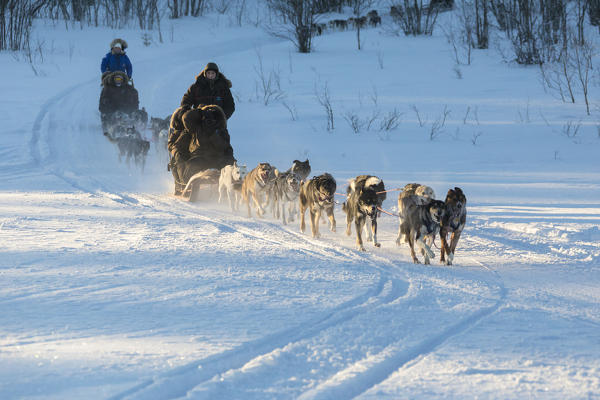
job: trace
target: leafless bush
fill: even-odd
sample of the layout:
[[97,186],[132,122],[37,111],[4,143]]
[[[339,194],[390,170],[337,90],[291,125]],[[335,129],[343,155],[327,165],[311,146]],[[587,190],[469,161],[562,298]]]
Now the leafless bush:
[[287,109],[290,114],[292,121],[296,121],[298,116],[296,107],[293,105],[288,104],[286,101],[281,101],[282,105]]
[[590,75],[593,69],[593,58],[595,54],[595,50],[591,42],[586,41],[573,44],[572,49],[572,63],[578,83],[584,98],[587,114],[590,115],[589,92]]
[[574,139],[577,135],[581,126],[581,121],[575,124],[573,121],[568,121],[562,128],[562,134],[571,139]]
[[359,133],[362,129],[364,125],[364,123],[355,112],[351,111],[349,111],[345,113],[344,112],[343,117],[351,128],[354,133]]
[[401,118],[403,114],[396,109],[389,112],[381,119],[379,129],[381,131],[390,131],[394,130],[398,127],[401,122]]
[[447,117],[450,115],[451,111],[445,106],[443,111],[441,115],[432,123],[429,134],[430,140],[433,140],[439,136],[443,131]]
[[480,136],[482,136],[483,133],[480,131],[476,132],[478,133],[474,133],[471,139],[472,145],[475,146],[477,145],[477,141]]
[[462,71],[460,68],[461,67],[457,64],[456,64],[453,66],[453,70],[457,79],[461,79],[463,78]]
[[267,25],[267,31],[274,36],[290,40],[296,47],[300,53],[308,53],[311,51],[312,39],[315,35],[314,28],[317,21],[318,10],[316,6],[316,2],[312,0],[266,0],[268,5],[271,10],[281,17],[281,22]]
[[570,102],[575,104],[574,87],[574,71],[572,70],[567,48],[564,48],[556,63],[544,63],[540,64],[540,79],[545,91],[558,95],[563,102],[571,101]]
[[327,83],[326,82],[323,88],[320,92],[315,85],[315,95],[320,105],[325,109],[327,125],[327,131],[334,131],[334,115]]
[[529,123],[531,122],[530,115],[530,108],[529,99],[523,112],[522,111],[520,107],[517,110],[517,114],[519,118],[519,122],[522,123]]
[[267,73],[264,69],[262,57],[261,53],[257,49],[256,52],[258,60],[258,66],[254,66],[254,69],[257,75],[258,79],[256,82],[257,97],[259,97],[265,106],[270,104],[271,102],[279,100],[285,97],[285,92],[281,89],[280,78],[280,74],[278,70],[272,69]]
[[417,117],[418,121],[420,127],[422,127],[428,122],[427,119],[422,119],[422,118],[416,105],[412,104],[411,108],[415,113]]
[[423,0],[403,0],[403,3],[397,2],[393,3],[392,6],[396,11],[393,15],[393,21],[401,28],[405,35],[431,35],[433,31],[439,12],[439,7],[429,7],[429,2],[424,4]]
[[559,54],[559,50],[565,45],[567,25],[567,2],[563,0],[491,0],[491,10],[494,14],[500,26],[506,34],[512,45],[516,62],[520,64],[533,65],[556,60]]
[[379,67],[383,70],[384,68],[384,56],[382,51],[380,50],[378,50],[377,53],[377,59]]

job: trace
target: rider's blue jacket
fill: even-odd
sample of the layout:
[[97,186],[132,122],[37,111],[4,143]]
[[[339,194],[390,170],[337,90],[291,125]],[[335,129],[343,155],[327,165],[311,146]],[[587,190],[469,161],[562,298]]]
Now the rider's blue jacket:
[[117,71],[121,71],[126,72],[130,79],[132,75],[132,65],[128,57],[125,53],[119,54],[113,54],[112,52],[108,52],[102,60],[101,67],[101,72],[103,73],[107,71],[112,72]]

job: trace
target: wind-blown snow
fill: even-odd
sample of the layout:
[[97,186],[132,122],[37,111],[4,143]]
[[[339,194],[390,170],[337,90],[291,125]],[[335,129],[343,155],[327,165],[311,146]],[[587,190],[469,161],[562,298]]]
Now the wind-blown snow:
[[[89,28],[68,30],[39,21],[33,33],[53,44],[35,76],[27,63],[0,53],[2,68],[0,174],[0,399],[159,399],[178,398],[209,399],[586,398],[600,398],[600,185],[599,140],[595,116],[587,117],[582,103],[564,104],[543,92],[535,69],[502,63],[493,51],[476,52],[472,66],[462,66],[463,80],[455,77],[451,53],[442,34],[429,38],[394,37],[377,28],[363,30],[363,50],[357,51],[354,32],[329,33],[315,39],[313,54],[297,54],[289,44],[252,27],[234,28],[221,16],[171,21],[173,38],[144,48],[139,32]],[[350,178],[360,174],[378,175],[390,189],[412,182],[427,184],[443,199],[449,187],[461,186],[468,199],[468,221],[452,266],[412,264],[407,246],[396,247],[397,219],[383,214],[379,221],[380,249],[366,243],[367,253],[356,251],[354,236],[345,237],[345,214],[336,205],[337,233],[321,225],[322,240],[300,233],[297,221],[285,226],[273,218],[250,219],[211,202],[187,203],[172,197],[172,179],[166,168],[168,153],[153,142],[144,172],[118,161],[116,148],[102,136],[98,111],[100,61],[114,35],[126,38],[141,103],[153,117],[167,117],[206,62],[215,61],[232,83],[237,108],[228,125],[236,158],[250,169],[265,160],[286,171],[294,159],[310,159],[314,174],[333,173],[341,193]],[[383,115],[397,109],[402,123],[393,131],[366,130],[355,134],[343,117]],[[266,73],[277,72],[285,99],[265,105],[257,87],[260,60]],[[316,98],[326,85],[332,100],[336,128],[328,133],[324,110]],[[432,124],[449,110],[443,130],[431,140]],[[392,213],[397,210],[397,192],[390,192],[383,208]],[[563,134],[569,121],[582,124],[575,138]]]

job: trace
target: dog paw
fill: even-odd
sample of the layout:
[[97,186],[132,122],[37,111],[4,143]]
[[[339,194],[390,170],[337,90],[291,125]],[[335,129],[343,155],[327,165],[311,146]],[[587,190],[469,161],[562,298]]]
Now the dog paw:
[[358,247],[357,245],[357,250],[362,252],[366,252],[366,250],[364,246],[360,245]]
[[380,246],[381,248],[381,243],[377,242],[376,243],[375,241],[374,246],[379,248]]
[[453,253],[449,253],[451,254],[448,254],[446,265],[452,265],[454,256]]

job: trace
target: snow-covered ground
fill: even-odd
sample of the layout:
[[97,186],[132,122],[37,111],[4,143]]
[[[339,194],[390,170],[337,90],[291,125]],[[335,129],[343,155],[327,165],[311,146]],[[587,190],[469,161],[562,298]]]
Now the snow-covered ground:
[[[313,54],[297,54],[289,44],[250,26],[236,27],[225,17],[215,15],[167,23],[164,43],[143,47],[140,32],[88,28],[67,30],[39,21],[34,34],[48,49],[33,71],[27,62],[0,53],[0,157],[0,398],[5,399],[266,399],[531,398],[574,399],[600,398],[600,145],[596,115],[587,117],[582,103],[564,104],[543,91],[536,69],[503,63],[494,51],[476,52],[472,66],[462,66],[459,80],[443,34],[429,38],[395,37],[378,28],[363,30],[363,50],[357,51],[354,32],[328,33],[315,39]],[[237,108],[228,125],[237,160],[251,168],[264,160],[286,170],[294,159],[310,159],[314,175],[330,171],[342,192],[348,179],[363,173],[379,175],[391,189],[413,181],[431,185],[442,200],[448,189],[459,185],[468,197],[468,220],[453,266],[412,264],[407,246],[396,247],[397,219],[383,214],[380,220],[381,249],[368,245],[366,254],[355,250],[354,237],[344,236],[345,215],[337,206],[338,233],[323,230],[321,240],[299,232],[297,221],[287,226],[272,218],[250,219],[211,202],[191,204],[172,197],[172,179],[166,168],[167,152],[153,143],[144,172],[118,161],[116,148],[102,136],[98,111],[100,59],[115,36],[126,38],[141,103],[153,117],[166,117],[177,107],[184,92],[207,62],[215,60],[232,83]],[[259,86],[261,62],[264,77],[278,76],[282,98],[266,105]],[[328,132],[324,109],[317,100],[328,88],[336,128]],[[346,120],[353,116],[364,122],[377,115],[371,128],[355,134]],[[379,130],[382,120],[397,111],[401,123],[392,131]],[[383,207],[395,213],[397,193],[391,192]],[[440,131],[433,128],[447,114]],[[567,126],[581,125],[576,135]]]

